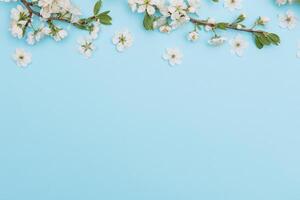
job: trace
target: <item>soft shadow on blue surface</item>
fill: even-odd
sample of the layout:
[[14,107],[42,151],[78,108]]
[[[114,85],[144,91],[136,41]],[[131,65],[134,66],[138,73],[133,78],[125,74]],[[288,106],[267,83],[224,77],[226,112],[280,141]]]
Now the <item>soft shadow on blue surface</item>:
[[[202,34],[200,43],[192,44],[185,40],[185,34],[190,30],[189,26],[168,36],[144,31],[141,25],[141,16],[131,13],[125,1],[105,1],[105,9],[112,9],[113,26],[103,27],[97,45],[98,49],[91,60],[84,59],[76,50],[76,38],[86,33],[72,29],[71,36],[61,43],[46,40],[34,47],[27,46],[24,41],[13,39],[8,33],[10,4],[0,4],[0,155],[0,200],[80,200],[84,199],[127,200],[269,200],[300,200],[300,171],[299,146],[300,138],[300,94],[300,61],[296,59],[296,43],[299,39],[300,27],[291,32],[277,28],[277,14],[286,11],[287,7],[277,8],[271,1],[245,0],[243,11],[253,20],[259,15],[267,15],[273,19],[268,28],[282,35],[282,46],[257,50],[252,43],[242,59],[230,54],[228,45],[217,49],[205,45],[209,35]],[[126,28],[131,31],[135,40],[133,47],[124,53],[117,53],[110,40],[114,32]],[[183,64],[172,69],[160,58],[166,47],[179,47],[184,53]],[[18,68],[11,59],[11,55],[16,47],[24,47],[33,53],[33,64],[25,69]],[[204,3],[203,17],[214,15],[216,19],[232,19],[241,12],[231,13],[218,4]],[[86,13],[90,11],[94,2],[76,1]],[[299,13],[299,8],[293,7],[294,11]],[[235,33],[224,33],[229,37]]]

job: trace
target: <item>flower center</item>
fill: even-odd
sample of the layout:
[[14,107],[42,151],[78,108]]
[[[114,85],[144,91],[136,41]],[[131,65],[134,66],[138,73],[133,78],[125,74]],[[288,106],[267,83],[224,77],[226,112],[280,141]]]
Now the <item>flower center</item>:
[[91,45],[91,43],[86,43],[83,45],[81,46],[83,47],[85,52],[89,50],[92,50]]
[[126,37],[122,36],[119,37],[119,42],[123,44],[126,42]]

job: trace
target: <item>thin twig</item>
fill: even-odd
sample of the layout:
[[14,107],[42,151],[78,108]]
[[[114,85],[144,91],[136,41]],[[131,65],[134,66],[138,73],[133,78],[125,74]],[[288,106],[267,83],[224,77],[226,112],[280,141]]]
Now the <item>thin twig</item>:
[[[234,30],[245,32],[252,33],[263,33],[265,32],[261,30],[257,30],[250,28],[239,28],[235,26],[234,26],[231,24],[227,24],[226,23],[225,28],[229,29]],[[218,23],[210,23],[206,21],[208,20],[202,20],[198,19],[190,18],[190,21],[194,24],[196,25],[209,26],[213,28],[217,26],[215,25]]]

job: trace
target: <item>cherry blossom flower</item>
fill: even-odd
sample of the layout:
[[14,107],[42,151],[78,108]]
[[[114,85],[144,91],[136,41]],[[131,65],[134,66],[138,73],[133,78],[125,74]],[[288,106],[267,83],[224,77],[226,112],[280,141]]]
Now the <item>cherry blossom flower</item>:
[[11,12],[11,24],[10,29],[12,36],[17,38],[20,39],[24,36],[24,31],[25,27],[30,19],[29,14],[30,13],[21,6],[19,4],[17,7],[12,9]]
[[136,0],[137,6],[138,6],[137,11],[137,12],[141,13],[146,12],[150,15],[153,15],[155,12],[155,0]]
[[225,0],[224,3],[224,7],[230,10],[231,11],[233,11],[237,9],[241,9],[242,7],[242,0]]
[[188,36],[188,40],[192,42],[194,42],[198,40],[199,38],[199,33],[197,31],[193,31],[189,33]]
[[238,56],[243,56],[244,51],[248,46],[248,42],[244,39],[243,38],[241,35],[238,35],[230,41],[231,51],[232,53],[237,55]]
[[42,25],[37,29],[28,33],[27,39],[27,43],[31,45],[34,45],[35,43],[40,41],[45,36],[50,34],[50,30],[49,28],[44,26],[44,24],[40,24]]
[[167,25],[164,25],[159,28],[160,32],[165,33],[170,33],[172,29],[171,27]]
[[163,54],[163,58],[168,61],[171,66],[174,66],[182,63],[183,54],[181,52],[178,48],[167,48],[165,53]]
[[286,28],[290,30],[295,28],[297,23],[297,19],[294,13],[295,12],[293,12],[289,10],[290,11],[288,11],[284,14],[280,14],[279,17],[279,26],[282,28]]
[[186,14],[185,8],[186,10],[187,8],[187,7],[186,3],[182,0],[170,0],[170,4],[168,8],[168,10],[171,14],[171,19],[173,20],[177,20],[185,16]]
[[200,0],[188,0],[188,12],[191,13],[196,13],[198,9],[200,6]]
[[224,44],[227,40],[227,38],[219,36],[215,36],[211,38],[208,42],[209,45],[214,46],[220,46]]
[[117,49],[119,52],[123,52],[126,49],[132,46],[133,42],[133,38],[131,34],[128,30],[126,30],[122,32],[116,32],[112,39],[113,44],[115,44]]
[[63,29],[59,29],[59,30],[55,32],[51,32],[50,34],[52,35],[54,40],[56,41],[60,41],[66,37],[68,36],[68,32]]
[[86,38],[82,38],[78,39],[79,48],[78,46],[78,48],[79,52],[87,58],[90,58],[92,56],[93,50],[94,52],[96,48],[95,47],[93,44],[93,41],[91,37],[84,37]]
[[267,24],[270,20],[271,19],[265,16],[262,16],[258,18],[257,23],[259,25],[263,25],[263,26]]
[[30,53],[26,52],[24,49],[18,48],[15,51],[14,55],[13,53],[13,58],[18,66],[21,67],[25,67],[29,65],[32,61],[32,57]]

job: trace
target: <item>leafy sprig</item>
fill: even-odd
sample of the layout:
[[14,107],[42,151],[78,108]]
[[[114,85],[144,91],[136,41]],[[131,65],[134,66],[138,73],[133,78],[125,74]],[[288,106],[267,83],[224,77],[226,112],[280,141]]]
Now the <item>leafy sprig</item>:
[[259,29],[255,29],[256,26],[260,25],[264,25],[261,21],[261,17],[259,17],[251,28],[247,28],[246,25],[242,24],[246,18],[245,15],[241,14],[231,23],[226,22],[210,23],[206,20],[202,20],[191,18],[191,23],[195,24],[197,27],[202,26],[209,26],[211,27],[213,32],[217,35],[216,31],[219,30],[226,30],[230,29],[236,31],[249,33],[253,35],[255,44],[257,48],[261,49],[265,46],[274,45],[279,45],[280,43],[280,38],[277,34],[269,32],[264,31]]
[[[207,26],[211,28],[211,32],[215,35],[212,37],[219,37],[217,31],[222,31],[231,30],[239,32],[246,32],[252,34],[253,38],[254,38],[254,42],[257,48],[261,49],[266,46],[273,45],[280,45],[280,38],[277,34],[270,32],[265,31],[261,29],[265,24],[264,19],[261,17],[257,18],[257,19],[251,27],[247,27],[244,23],[246,16],[243,14],[240,15],[231,22],[216,22],[212,23],[207,18],[206,20],[202,19],[194,18],[195,15],[192,13],[190,14],[187,8],[180,17],[185,17],[189,19],[184,22],[185,23],[189,22],[195,25],[197,31]],[[144,14],[143,25],[145,29],[150,31],[160,27],[155,27],[155,22],[159,21],[162,17],[166,21],[161,25],[165,26],[169,26],[172,22],[171,16],[173,14],[169,12],[168,15],[165,15],[160,12],[160,8],[156,5],[152,5],[155,7],[155,11],[153,15],[151,15],[146,12]],[[218,2],[218,0],[211,0],[214,2]]]

